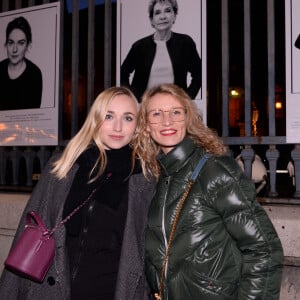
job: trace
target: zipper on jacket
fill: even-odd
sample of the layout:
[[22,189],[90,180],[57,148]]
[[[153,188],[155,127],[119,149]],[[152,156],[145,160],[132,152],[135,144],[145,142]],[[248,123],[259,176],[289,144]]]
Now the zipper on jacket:
[[[162,220],[161,219],[162,227],[162,232],[164,240],[165,248],[165,253],[167,250],[168,242],[166,233],[165,222],[164,223],[165,217],[165,213],[166,201],[169,190],[169,187],[168,187],[165,194],[163,203]],[[169,175],[165,180],[165,184],[168,186],[169,186],[171,177]],[[164,276],[166,281],[167,275],[168,266],[168,262],[167,260],[165,271],[165,275]]]
[[[80,234],[80,238],[79,249],[77,258],[77,262],[74,265],[71,276],[72,281],[74,281],[76,277],[78,271],[79,265],[81,258],[83,250],[83,246],[85,241],[85,238],[88,232],[88,226],[90,217],[91,218],[94,208],[95,203],[95,199],[91,199],[93,200],[89,203],[86,215],[84,219],[84,223]],[[113,174],[109,173],[108,173],[103,181],[99,184],[98,188],[101,188],[108,180],[111,176]]]
[[77,258],[77,262],[74,265],[74,266],[71,277],[73,282],[75,280],[78,270],[83,250],[83,246],[85,241],[85,238],[88,232],[88,221],[90,218],[93,212],[95,201],[95,199],[94,198],[90,204],[89,204],[88,208],[87,213],[84,219],[85,219],[84,225],[81,232],[80,237],[79,249]]

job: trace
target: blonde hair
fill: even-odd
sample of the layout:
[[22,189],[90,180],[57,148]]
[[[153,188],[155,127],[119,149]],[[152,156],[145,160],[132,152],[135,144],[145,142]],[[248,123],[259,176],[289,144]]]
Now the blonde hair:
[[227,149],[216,133],[216,132],[209,128],[205,125],[197,107],[184,90],[173,84],[163,84],[146,91],[143,96],[138,118],[138,122],[135,134],[133,139],[134,153],[140,158],[143,172],[146,177],[153,176],[158,178],[160,173],[160,167],[156,158],[160,151],[160,147],[151,137],[149,133],[146,129],[147,127],[147,109],[152,97],[158,94],[166,94],[171,95],[179,101],[182,106],[186,108],[186,136],[190,137],[197,145],[203,147],[206,151],[216,155],[221,155],[226,153]]
[[99,136],[99,131],[101,126],[105,119],[107,112],[109,103],[111,102],[113,98],[119,95],[124,95],[129,96],[132,100],[136,102],[137,108],[139,107],[138,101],[131,91],[124,87],[112,87],[105,90],[98,95],[93,104],[82,127],[76,135],[71,139],[60,158],[54,162],[52,172],[59,179],[66,177],[71,168],[77,159],[83,152],[94,144],[97,146],[100,152],[99,157],[96,162],[90,173],[90,176],[99,164],[99,169],[95,177],[90,180],[93,181],[99,177],[104,172],[107,162],[104,146]]

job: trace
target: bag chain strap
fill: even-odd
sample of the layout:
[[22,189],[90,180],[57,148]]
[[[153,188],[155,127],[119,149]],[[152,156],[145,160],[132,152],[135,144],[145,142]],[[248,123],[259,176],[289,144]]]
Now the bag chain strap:
[[112,173],[108,173],[105,178],[102,182],[99,187],[94,188],[90,194],[87,199],[78,206],[67,216],[61,221],[55,225],[55,227],[49,231],[49,235],[52,235],[58,228],[64,224],[79,210],[89,202],[97,190],[111,177]]
[[167,264],[170,251],[171,245],[173,241],[175,233],[175,231],[179,218],[181,212],[186,199],[192,186],[194,182],[195,181],[190,180],[186,189],[181,199],[178,207],[176,213],[174,220],[172,224],[170,235],[167,246],[165,257],[164,259],[160,277],[159,292],[154,294],[155,299],[160,300],[161,300],[161,298],[163,287],[163,283],[165,275],[166,266]]
[[193,173],[186,189],[181,199],[180,200],[172,225],[170,234],[168,242],[165,256],[160,276],[159,288],[158,292],[153,294],[154,298],[157,300],[162,300],[161,296],[163,291],[163,283],[165,276],[165,272],[170,252],[171,245],[173,241],[175,233],[175,231],[179,218],[181,212],[183,208],[183,206],[190,191],[192,186],[194,183],[201,169],[206,161],[211,155],[211,154],[206,153],[200,160]]

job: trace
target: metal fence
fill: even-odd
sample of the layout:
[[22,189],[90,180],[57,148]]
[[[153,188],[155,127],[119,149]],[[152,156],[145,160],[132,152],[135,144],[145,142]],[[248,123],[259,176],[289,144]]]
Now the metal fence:
[[[284,0],[263,0],[258,3],[264,12],[264,19],[260,26],[265,28],[266,36],[266,82],[268,114],[266,128],[262,134],[253,128],[253,118],[255,111],[253,107],[253,60],[253,16],[255,17],[253,6],[254,2],[250,0],[208,0],[207,5],[207,27],[208,37],[207,46],[216,50],[208,52],[208,97],[208,125],[216,128],[232,151],[233,156],[240,155],[246,174],[251,177],[255,167],[257,153],[265,169],[261,181],[257,180],[258,193],[266,198],[271,197],[275,203],[279,198],[288,198],[289,203],[298,203],[296,198],[300,198],[300,145],[287,145],[285,133],[278,135],[275,103],[277,82],[276,77],[276,68],[278,56],[275,51],[278,22],[278,12],[284,4]],[[115,57],[114,53],[116,36],[116,4],[109,0],[105,0],[103,5],[97,7],[92,0],[87,0],[88,6],[83,15],[78,6],[78,0],[72,0],[72,13],[66,11],[66,1],[61,1],[63,23],[61,37],[63,48],[61,60],[61,86],[60,99],[62,110],[60,114],[60,120],[59,147],[0,147],[0,190],[31,190],[36,182],[45,164],[53,152],[61,151],[66,143],[77,131],[94,98],[96,92],[115,84],[114,76]],[[242,60],[238,65],[242,66],[241,70],[243,96],[241,105],[243,109],[241,122],[238,134],[232,132],[230,103],[231,99],[229,94],[234,84],[232,66],[233,49],[235,45],[232,41],[233,31],[231,23],[238,17],[232,11],[238,11],[242,29],[237,43],[240,47]],[[2,0],[2,6],[0,12],[43,4],[57,1],[11,0]],[[65,107],[67,88],[71,97],[70,107]],[[78,106],[84,100],[84,111],[79,113]],[[84,42],[86,50],[83,56],[79,49]],[[216,112],[220,114],[220,125],[214,118]],[[281,158],[285,158],[285,163],[280,165]],[[209,34],[215,30],[214,36]],[[85,33],[80,32],[84,27]],[[238,9],[233,6],[239,5]],[[217,25],[218,29],[212,28]],[[71,52],[66,51],[71,48]]]

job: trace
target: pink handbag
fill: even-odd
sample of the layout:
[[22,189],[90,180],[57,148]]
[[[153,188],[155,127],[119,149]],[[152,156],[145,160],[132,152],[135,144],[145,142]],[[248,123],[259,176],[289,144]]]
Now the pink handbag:
[[[37,282],[43,282],[45,276],[53,262],[55,251],[55,242],[53,234],[58,228],[64,224],[80,209],[89,202],[96,191],[101,186],[110,178],[112,174],[108,173],[102,184],[93,190],[85,201],[84,201],[78,206],[52,229],[48,230],[41,218],[36,212],[32,211],[28,212],[26,216],[26,224],[23,232],[19,239],[11,250],[4,264],[6,268],[19,275]],[[32,219],[36,222],[32,223]]]
[[[7,268],[18,274],[34,281],[41,282],[43,281],[46,274],[53,261],[55,253],[55,241],[53,235],[53,231],[49,231],[40,217],[36,212],[32,211],[27,213],[26,220],[26,226],[20,238],[12,249],[4,263]],[[36,222],[32,223],[32,218]]]

